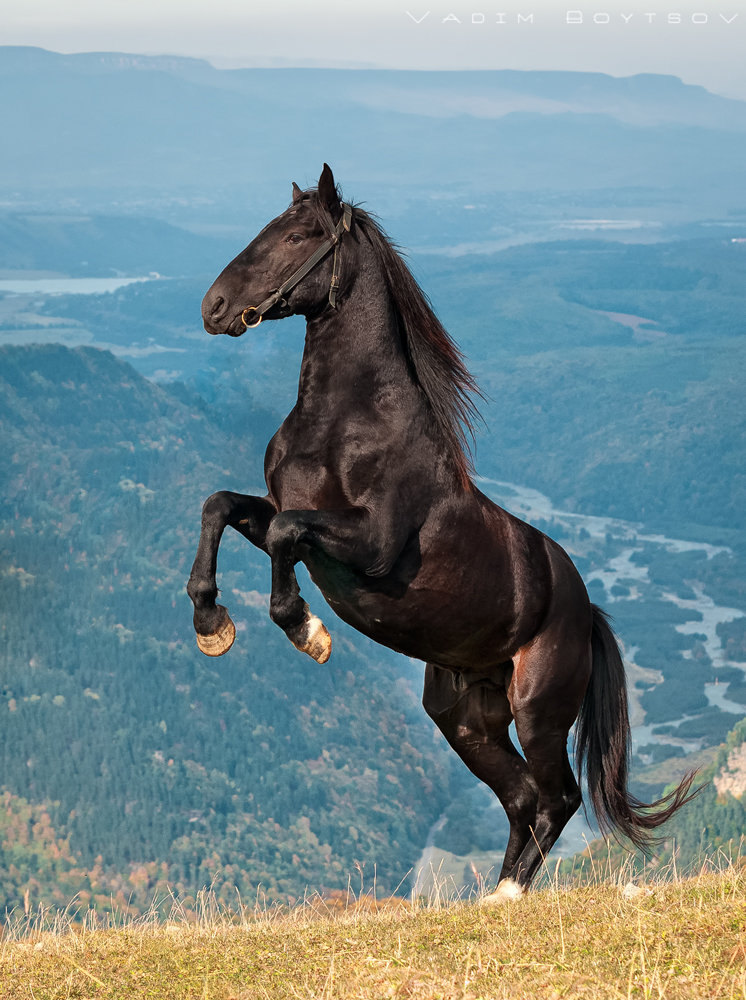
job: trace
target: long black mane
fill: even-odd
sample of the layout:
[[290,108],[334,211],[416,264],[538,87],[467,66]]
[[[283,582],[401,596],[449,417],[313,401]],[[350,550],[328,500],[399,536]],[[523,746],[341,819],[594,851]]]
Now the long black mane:
[[[374,216],[357,205],[353,205],[353,228],[358,227],[373,248],[382,265],[397,317],[412,376],[426,397],[446,449],[456,466],[460,479],[465,483],[473,473],[472,445],[474,441],[474,423],[481,418],[473,397],[482,395],[473,377],[466,366],[463,354],[438,319],[428,298],[412,274],[400,250],[386,234]],[[315,199],[324,229],[333,232],[333,223]],[[314,198],[315,190],[306,194]]]

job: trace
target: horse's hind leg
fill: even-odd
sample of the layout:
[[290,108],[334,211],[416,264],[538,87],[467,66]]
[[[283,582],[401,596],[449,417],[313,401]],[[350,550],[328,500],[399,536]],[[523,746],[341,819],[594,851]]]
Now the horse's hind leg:
[[590,646],[579,639],[560,644],[546,632],[514,658],[514,673],[508,691],[518,736],[530,773],[538,791],[536,819],[529,839],[509,872],[503,893],[511,889],[516,896],[525,892],[543,861],[581,802],[581,794],[567,755],[567,741],[569,730],[579,711],[590,673]]
[[210,496],[203,505],[201,534],[187,589],[194,606],[193,621],[200,650],[210,656],[219,656],[229,650],[235,638],[235,628],[225,607],[216,604],[217,591],[216,576],[218,548],[226,526],[231,526],[254,544],[266,551],[266,532],[272,518],[276,513],[275,507],[265,498],[222,491]]
[[[520,896],[527,890],[536,873],[568,822],[581,803],[581,795],[567,755],[566,746],[568,731],[548,736],[524,716],[520,725],[516,719],[516,725],[531,773],[538,789],[536,820],[532,827],[530,837],[511,869],[502,873],[505,880],[492,897],[487,897],[487,902]],[[531,736],[527,735],[527,726],[531,726]],[[534,741],[541,745],[538,750]]]
[[501,881],[512,871],[530,839],[536,820],[538,790],[526,764],[513,744],[508,731],[512,718],[504,681],[509,676],[510,664],[493,676],[452,671],[429,663],[426,668],[423,706],[448,741],[472,772],[494,792],[505,810],[510,824],[510,833],[500,876]]

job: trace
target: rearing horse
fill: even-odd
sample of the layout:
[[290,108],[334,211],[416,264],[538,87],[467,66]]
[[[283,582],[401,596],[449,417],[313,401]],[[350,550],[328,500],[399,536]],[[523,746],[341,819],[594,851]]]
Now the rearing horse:
[[[270,616],[296,647],[323,664],[332,652],[330,634],[301,597],[294,567],[301,560],[331,607],[343,620],[381,644],[427,662],[423,706],[471,771],[494,791],[509,816],[510,833],[497,889],[485,902],[521,896],[582,799],[567,753],[568,732],[577,718],[575,742],[579,773],[585,766],[591,802],[603,831],[615,828],[639,846],[689,798],[692,774],[668,797],[644,805],[627,793],[629,727],[624,669],[620,650],[602,610],[590,604],[584,584],[565,550],[545,535],[494,504],[473,483],[464,430],[476,414],[471,399],[476,388],[460,354],[394,247],[368,212],[341,202],[330,168],[325,164],[316,190],[302,191],[294,184],[292,202],[221,273],[203,299],[202,314],[207,332],[237,336],[267,320],[303,313],[308,325],[296,404],[271,441],[265,456],[266,497],[217,492],[204,503],[200,541],[188,586],[200,650],[211,656],[223,655],[232,645],[236,631],[225,608],[216,604],[216,557],[223,530],[229,525],[270,556],[272,574]],[[509,726],[514,719],[523,757],[510,739]]]

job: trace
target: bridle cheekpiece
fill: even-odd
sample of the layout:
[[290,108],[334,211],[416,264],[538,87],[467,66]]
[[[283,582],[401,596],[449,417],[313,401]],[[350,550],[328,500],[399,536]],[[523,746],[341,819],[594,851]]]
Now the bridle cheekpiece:
[[336,299],[340,281],[339,270],[339,250],[343,234],[350,231],[352,220],[352,207],[344,202],[340,204],[344,212],[335,227],[332,235],[320,245],[314,253],[284,282],[257,306],[249,306],[241,312],[241,320],[246,328],[253,328],[259,325],[267,312],[277,305],[286,305],[285,295],[298,285],[327,255],[333,248],[334,256],[328,300],[332,308],[336,308]]

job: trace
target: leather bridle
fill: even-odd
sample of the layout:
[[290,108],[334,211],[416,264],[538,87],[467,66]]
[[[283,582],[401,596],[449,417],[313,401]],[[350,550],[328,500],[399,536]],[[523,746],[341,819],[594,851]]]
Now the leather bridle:
[[341,202],[343,213],[332,234],[293,274],[257,306],[249,306],[241,312],[241,320],[246,328],[254,328],[260,324],[265,314],[276,305],[287,305],[285,295],[295,288],[334,248],[334,255],[331,281],[328,299],[330,305],[336,309],[336,298],[339,285],[339,250],[343,234],[350,231],[352,219],[352,206]]

